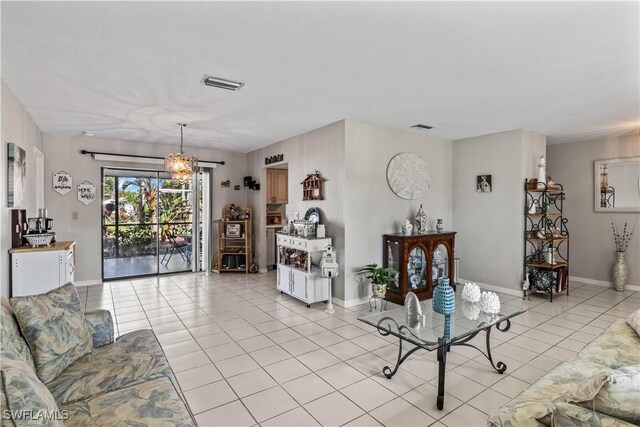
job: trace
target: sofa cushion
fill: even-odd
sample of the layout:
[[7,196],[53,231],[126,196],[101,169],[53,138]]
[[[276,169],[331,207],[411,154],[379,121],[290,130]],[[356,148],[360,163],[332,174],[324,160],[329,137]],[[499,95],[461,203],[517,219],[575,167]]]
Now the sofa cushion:
[[612,370],[603,371],[587,379],[577,386],[566,392],[558,398],[558,401],[578,404],[586,408],[636,424],[640,424],[640,365]]
[[640,336],[640,309],[630,314],[626,320],[626,323],[634,329],[636,333]]
[[607,415],[598,413],[586,408],[576,405],[568,403],[559,403],[554,406],[551,422],[551,426],[556,427],[579,427],[590,426],[613,427],[630,427],[635,425]]
[[4,297],[0,297],[0,359],[9,358],[23,361],[35,371],[35,366],[31,352],[19,328],[19,324],[11,307],[8,299]]
[[63,410],[68,410],[69,418],[65,423],[66,427],[106,426],[111,427],[150,426],[165,427],[180,426],[196,426],[195,422],[184,403],[179,396],[171,380],[165,377],[161,377],[83,400],[61,406]]
[[84,320],[84,311],[75,288],[72,284],[68,284],[44,294],[12,298],[10,301],[23,334],[31,350],[36,367],[36,373],[41,380],[46,383],[52,380],[68,367],[73,362],[91,351],[93,347],[91,334]]
[[[32,368],[23,361],[6,358],[8,359],[3,359],[0,373],[2,381],[2,391],[10,412],[10,417],[15,426],[63,426],[63,414],[59,411],[56,403],[52,395],[45,385],[41,382]],[[2,413],[3,419],[6,414]]]
[[640,364],[640,339],[624,320],[618,320],[583,349],[576,357],[565,362],[556,367],[511,401],[491,414],[489,418],[489,424],[495,426],[514,426],[549,425],[551,421],[550,415],[553,409],[551,401],[570,389],[577,386],[583,381],[606,368],[616,369],[624,366]]
[[578,353],[578,357],[583,359],[590,360],[606,368],[616,369],[640,364],[640,338],[636,332],[626,323],[624,318],[616,321],[599,336],[586,346]]
[[151,330],[138,330],[123,335],[113,344],[97,348],[72,364],[56,378],[47,384],[53,395],[58,403],[67,403],[86,398],[101,393],[114,390],[145,380],[161,376],[166,376],[174,380],[172,371],[156,338]]

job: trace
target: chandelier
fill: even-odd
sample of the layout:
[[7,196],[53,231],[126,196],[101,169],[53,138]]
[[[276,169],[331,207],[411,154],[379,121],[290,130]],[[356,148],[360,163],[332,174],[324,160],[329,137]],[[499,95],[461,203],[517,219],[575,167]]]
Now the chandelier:
[[192,180],[192,175],[196,172],[198,160],[195,156],[188,157],[183,154],[183,128],[187,126],[184,122],[176,124],[180,127],[180,154],[168,154],[165,158],[165,172],[170,173],[173,180],[188,181]]

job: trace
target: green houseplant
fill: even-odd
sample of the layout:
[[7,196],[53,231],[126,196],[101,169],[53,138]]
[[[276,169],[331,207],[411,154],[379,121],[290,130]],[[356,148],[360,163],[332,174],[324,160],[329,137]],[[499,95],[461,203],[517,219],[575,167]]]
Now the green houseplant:
[[357,272],[361,274],[367,274],[367,278],[371,280],[373,296],[381,298],[385,296],[387,288],[387,284],[394,281],[398,272],[398,271],[391,267],[379,267],[376,263],[372,263],[360,268]]

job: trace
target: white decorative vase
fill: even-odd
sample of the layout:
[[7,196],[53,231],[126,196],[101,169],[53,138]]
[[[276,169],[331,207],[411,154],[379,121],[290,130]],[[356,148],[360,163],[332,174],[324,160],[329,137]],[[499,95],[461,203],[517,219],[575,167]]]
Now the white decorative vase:
[[628,271],[625,259],[626,252],[616,252],[617,259],[613,266],[613,277],[614,289],[619,292],[625,291],[628,277]]
[[402,227],[402,234],[405,235],[411,235],[412,233],[413,227],[410,220],[408,219],[406,219],[403,224]]

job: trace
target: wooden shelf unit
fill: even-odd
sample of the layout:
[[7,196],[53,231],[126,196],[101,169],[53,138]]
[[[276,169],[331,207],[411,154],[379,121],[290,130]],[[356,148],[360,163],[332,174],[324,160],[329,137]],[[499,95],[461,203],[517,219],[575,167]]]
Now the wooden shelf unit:
[[[218,258],[216,271],[220,273],[225,272],[240,272],[249,273],[252,262],[252,234],[251,219],[252,221],[251,209],[243,207],[235,209],[242,211],[243,215],[247,215],[247,219],[240,220],[226,219],[232,217],[232,211],[228,208],[223,209],[223,219],[215,221],[218,244]],[[238,229],[239,237],[229,237],[226,235],[234,229]]]
[[523,290],[523,300],[529,293],[548,293],[552,303],[554,295],[565,293],[569,295],[569,232],[567,226],[568,221],[563,215],[563,204],[566,194],[562,185],[558,184],[550,187],[537,188],[537,180],[525,180],[524,190],[525,196],[524,217],[525,221],[524,240],[523,280],[529,279],[529,289]]

